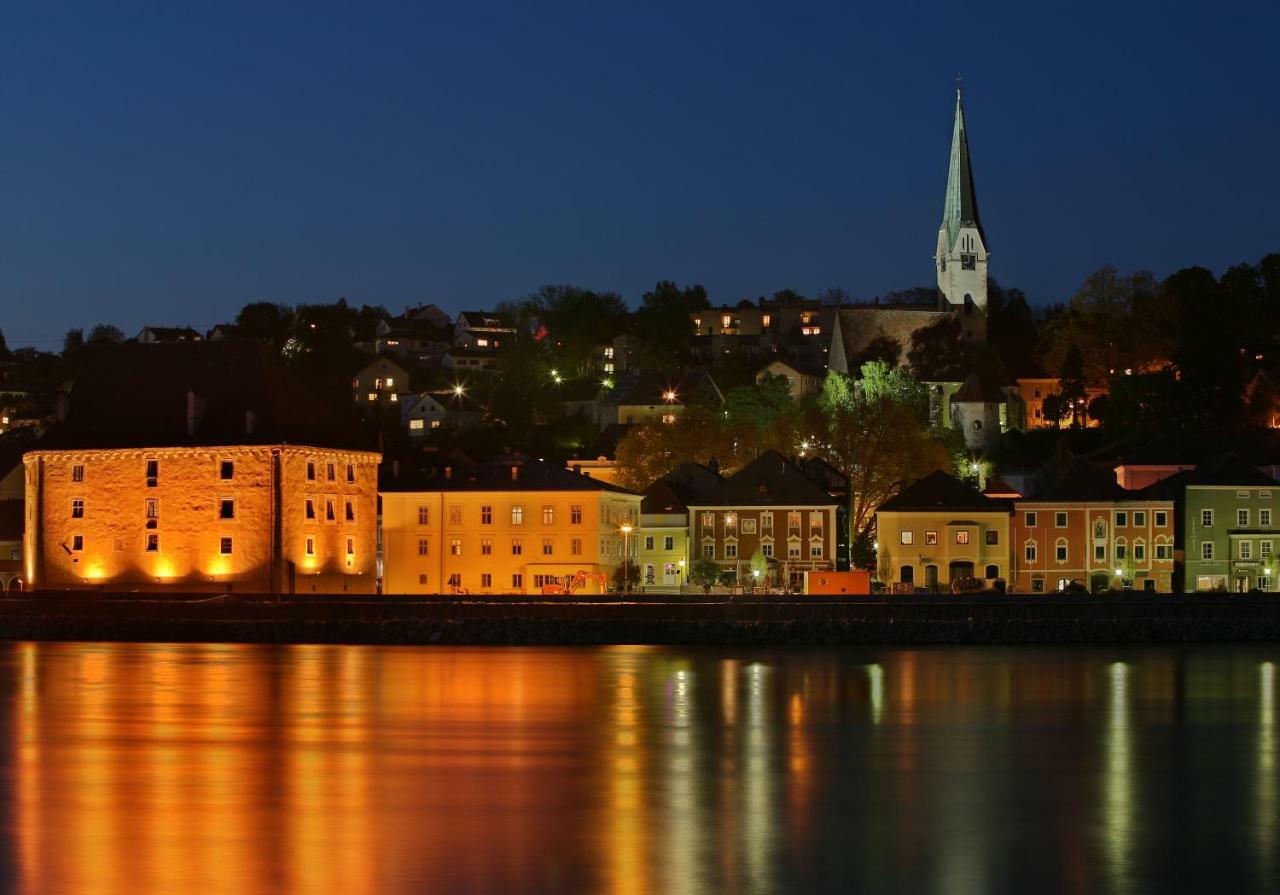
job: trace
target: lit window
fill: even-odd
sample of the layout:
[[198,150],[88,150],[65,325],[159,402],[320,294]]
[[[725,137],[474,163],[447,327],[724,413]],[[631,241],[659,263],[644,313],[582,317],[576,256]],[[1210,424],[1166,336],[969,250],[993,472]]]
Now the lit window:
[[934,530],[927,530],[925,533],[925,537],[924,542],[926,546],[936,546],[938,543],[938,533]]
[[218,517],[221,519],[235,519],[234,499],[224,499],[219,500],[219,510]]
[[788,514],[788,528],[794,530],[799,530],[801,526],[801,513],[797,511],[790,511]]
[[912,545],[914,542],[914,532],[909,530],[904,530],[900,532],[900,545]]
[[459,505],[450,505],[449,510],[449,524],[453,526],[461,525],[462,519],[462,507]]
[[511,509],[511,525],[523,525],[523,505],[513,505]]
[[388,388],[394,388],[394,378],[388,376],[385,380],[385,386]]
[[233,478],[234,474],[234,462],[232,461],[224,460],[220,462],[219,474],[220,480],[229,480]]
[[967,545],[970,539],[968,530],[960,530],[956,532],[956,544],[961,545]]
[[481,555],[487,556],[492,554],[492,539],[486,538],[481,540]]
[[661,415],[661,423],[670,425],[676,423],[676,414],[665,413]]
[[424,427],[424,421],[421,419],[411,419],[409,422],[408,428],[413,431],[422,430]]
[[462,556],[462,543],[461,539],[454,538],[456,539],[451,539],[450,548],[450,554],[454,556]]
[[230,537],[220,537],[220,553],[224,555],[230,555],[233,551],[233,539]]
[[547,556],[553,555],[553,539],[549,538],[544,538],[542,541],[542,555]]
[[73,499],[71,509],[71,518],[84,518],[84,499]]
[[542,523],[545,525],[550,525],[554,524],[554,506],[550,505],[542,505]]
[[84,482],[84,466],[80,464],[77,464],[72,466],[72,482]]

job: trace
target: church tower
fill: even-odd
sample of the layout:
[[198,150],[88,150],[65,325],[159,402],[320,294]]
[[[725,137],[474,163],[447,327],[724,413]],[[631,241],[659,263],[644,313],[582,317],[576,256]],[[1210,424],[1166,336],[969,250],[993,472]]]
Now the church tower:
[[976,200],[960,90],[958,88],[942,224],[939,228],[935,258],[938,288],[943,309],[956,310],[960,315],[963,338],[967,341],[982,342],[986,337],[987,282],[988,252]]

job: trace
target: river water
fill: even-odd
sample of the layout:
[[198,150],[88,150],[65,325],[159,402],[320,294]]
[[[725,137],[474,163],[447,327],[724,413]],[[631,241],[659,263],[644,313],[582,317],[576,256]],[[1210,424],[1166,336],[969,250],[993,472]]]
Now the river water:
[[0,886],[29,893],[597,893],[847,892],[1034,893],[1261,892],[1280,889],[1280,803],[1276,677],[1280,651],[1274,647],[815,649],[528,649],[0,643]]

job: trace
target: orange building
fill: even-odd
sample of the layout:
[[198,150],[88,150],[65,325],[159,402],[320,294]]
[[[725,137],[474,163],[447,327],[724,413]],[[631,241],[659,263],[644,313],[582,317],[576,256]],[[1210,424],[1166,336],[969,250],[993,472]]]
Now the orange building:
[[1171,591],[1174,566],[1175,517],[1173,501],[1147,492],[1125,492],[1116,482],[1110,470],[1098,468],[1081,458],[1052,486],[1036,498],[1015,501],[1012,553],[1015,590],[1031,594],[1064,590],[1074,584],[1094,592],[1112,589],[1132,589],[1166,592]]
[[[406,476],[385,481],[381,493],[384,592],[391,593],[539,593],[564,586],[578,593],[604,593],[626,555],[637,556],[641,496],[594,478],[539,461],[515,459],[503,462],[448,465],[429,476]],[[631,586],[639,590],[640,581],[632,579]]]
[[121,345],[93,353],[60,408],[59,421],[33,451],[25,454],[26,516],[24,558],[29,586],[42,589],[83,588],[146,590],[274,592],[373,592],[376,587],[376,484],[379,455],[343,438],[352,428],[329,416],[270,351],[256,342],[224,341]]
[[[1061,393],[1061,381],[1058,377],[1039,376],[1037,377],[1018,377],[1016,381],[1021,399],[1025,409],[1025,429],[1051,428],[1055,424],[1051,417],[1044,412],[1044,403],[1046,398]],[[1081,401],[1078,411],[1083,425],[1090,428],[1098,427],[1099,422],[1091,417],[1087,411],[1094,398],[1107,395],[1108,389],[1092,387],[1085,389],[1085,396]],[[1069,409],[1059,421],[1059,426],[1064,427],[1071,424],[1071,414]]]

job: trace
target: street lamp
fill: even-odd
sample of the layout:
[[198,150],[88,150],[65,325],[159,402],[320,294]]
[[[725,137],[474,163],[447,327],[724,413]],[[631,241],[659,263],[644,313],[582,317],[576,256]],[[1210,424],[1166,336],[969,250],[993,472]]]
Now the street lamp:
[[663,397],[664,401],[670,403],[676,400],[677,394],[674,389],[669,389],[664,392]]
[[461,384],[455,384],[453,388],[453,392],[455,396],[461,397],[464,393],[464,386]]
[[626,596],[628,592],[629,580],[629,536],[634,527],[628,522],[621,523],[620,530],[624,536],[623,579],[623,595]]

